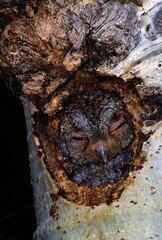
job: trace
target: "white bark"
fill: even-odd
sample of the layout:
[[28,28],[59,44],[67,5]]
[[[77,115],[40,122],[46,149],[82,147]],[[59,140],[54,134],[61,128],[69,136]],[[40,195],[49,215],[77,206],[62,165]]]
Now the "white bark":
[[147,156],[147,161],[144,165],[142,170],[139,170],[130,174],[131,184],[124,191],[120,199],[110,205],[102,204],[93,208],[92,207],[80,206],[74,204],[60,197],[55,203],[57,208],[58,219],[53,219],[49,213],[52,205],[54,204],[51,198],[51,193],[57,193],[58,190],[55,181],[51,178],[44,165],[37,155],[37,150],[32,132],[30,111],[28,107],[28,102],[24,99],[22,99],[24,108],[27,126],[30,157],[31,174],[35,200],[35,204],[38,227],[35,233],[35,238],[41,240],[55,240],[59,239],[70,240],[100,239],[107,240],[119,240],[123,239],[127,240],[162,239],[162,202],[161,198],[162,194],[162,166],[161,162],[162,150],[162,127],[158,128],[157,130],[144,145],[143,150],[143,154]]
[[[56,180],[52,178],[45,165],[42,159],[38,158],[39,144],[39,139],[32,132],[32,116],[31,112],[35,111],[35,106],[30,104],[25,98],[21,98],[23,103],[27,127],[27,135],[30,157],[31,175],[34,193],[37,222],[38,226],[34,235],[34,240],[83,240],[87,239],[94,240],[137,240],[162,239],[162,162],[162,122],[151,127],[154,132],[143,146],[142,153],[147,160],[143,165],[143,169],[136,171],[131,171],[128,180],[130,181],[123,192],[120,198],[109,205],[105,203],[92,207],[81,205],[77,205],[60,196],[54,199],[51,194],[56,196],[59,192],[59,188]],[[71,85],[66,85],[64,80],[60,81],[61,78],[60,69],[63,69],[70,72],[79,69],[84,53],[78,52],[84,49],[84,39],[88,36],[86,27],[89,26],[86,21],[83,23],[79,11],[82,6],[77,6],[72,15],[79,21],[74,22],[69,34],[64,44],[70,41],[67,49],[72,45],[74,53],[64,53],[57,51],[62,44],[58,41],[52,40],[54,45],[54,54],[45,58],[43,54],[38,59],[48,65],[49,61],[57,68],[57,64],[64,62],[62,66],[56,70],[58,79],[52,78],[53,71],[51,71],[49,88],[45,92],[43,88],[47,87],[45,80],[46,74],[39,71],[35,75],[36,62],[37,58],[34,59],[34,66],[29,66],[32,61],[30,58],[32,54],[38,56],[33,49],[22,57],[22,49],[26,48],[28,51],[28,40],[32,46],[37,43],[32,43],[32,34],[28,39],[28,31],[22,36],[25,40],[20,48],[20,50],[15,39],[8,55],[7,54],[10,44],[6,48],[2,49],[3,56],[7,55],[6,58],[11,69],[16,69],[17,78],[21,84],[23,93],[30,99],[30,95],[36,99],[40,97],[44,105],[41,110],[46,114],[51,115],[55,114],[62,103],[57,95],[59,91],[55,91],[59,85],[61,90],[61,99],[65,100],[72,90]],[[124,60],[116,63],[112,66],[110,63],[109,54],[105,55],[104,61],[99,57],[99,64],[95,66],[96,75],[119,77],[125,81],[140,78],[143,82],[142,86],[151,87],[160,94],[162,93],[162,31],[155,27],[153,20],[157,13],[162,7],[161,0],[151,1],[144,0],[143,7],[138,7],[137,14],[141,29],[139,29],[140,35],[136,34],[139,38],[139,42],[131,39],[132,44]],[[102,40],[98,30],[98,22],[91,26],[96,27],[91,37],[98,44],[103,41],[107,33],[109,34],[109,23],[105,19],[107,28],[103,28],[103,38]],[[39,42],[41,38],[41,46],[43,49],[45,40],[51,41],[50,34],[44,34],[46,29],[41,23],[37,30],[40,35]],[[24,19],[22,18],[22,24],[17,23],[13,23],[14,28],[13,32],[18,30],[17,36],[21,38],[22,31],[25,27]],[[120,37],[123,40],[125,49],[129,48],[129,39],[123,37],[123,30]],[[2,45],[11,33],[11,32],[5,29]],[[34,75],[26,75],[24,69],[30,70],[30,67],[34,69]],[[56,21],[50,16],[52,23],[48,30],[52,32],[54,29],[52,24]],[[53,34],[57,35],[63,25],[65,29],[63,22]],[[48,97],[47,96],[51,98],[47,105],[43,98]],[[152,32],[147,29],[149,24],[155,35],[153,39]],[[112,62],[120,49],[115,47],[116,55],[112,57]],[[116,6],[120,14],[119,2],[115,2]],[[144,133],[151,130],[145,127],[143,127]],[[84,35],[77,30],[77,23]],[[62,90],[59,84],[68,87]],[[65,32],[60,33],[63,41]],[[87,2],[94,2],[92,1],[83,1],[85,7]],[[4,69],[6,66],[3,61],[1,64]],[[50,214],[51,209],[55,210],[54,214]],[[14,46],[17,46],[18,50],[14,51]],[[103,53],[103,47],[106,42],[106,39],[101,49]],[[58,0],[58,5],[61,6],[61,1]],[[38,42],[38,33],[35,38]],[[119,39],[114,38],[117,44]],[[65,14],[66,21],[69,16]],[[120,54],[118,54],[118,62],[120,59]],[[114,16],[109,16],[111,21]],[[25,60],[28,64],[24,64],[24,58]],[[127,9],[132,9],[129,5]],[[36,19],[33,24],[37,24]],[[16,29],[18,25],[21,29]],[[64,74],[65,79],[68,74]],[[59,82],[55,85],[56,80]]]

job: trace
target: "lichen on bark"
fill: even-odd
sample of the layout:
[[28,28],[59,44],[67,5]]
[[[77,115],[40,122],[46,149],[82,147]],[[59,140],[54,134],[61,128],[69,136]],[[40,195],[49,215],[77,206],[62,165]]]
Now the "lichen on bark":
[[[29,143],[32,152],[31,157],[32,172],[36,203],[36,208],[38,223],[38,228],[35,234],[36,239],[60,239],[85,239],[85,235],[89,239],[122,239],[123,235],[118,226],[122,227],[125,220],[131,227],[131,232],[124,226],[124,238],[135,239],[143,240],[153,236],[161,236],[160,224],[155,220],[160,218],[160,191],[153,191],[161,185],[161,172],[158,168],[159,155],[152,156],[157,149],[150,144],[151,155],[148,150],[149,141],[154,142],[160,147],[161,121],[162,116],[161,105],[162,100],[161,95],[161,59],[162,55],[161,48],[161,1],[120,1],[88,0],[76,1],[72,0],[64,1],[60,0],[20,1],[6,0],[0,4],[0,20],[1,24],[0,35],[0,65],[2,74],[6,82],[16,95],[23,96],[32,104],[34,133],[37,149],[33,148],[31,127],[29,131]],[[128,177],[112,185],[102,188],[94,189],[77,185],[67,177],[66,172],[60,166],[61,156],[56,141],[58,135],[59,115],[68,99],[86,90],[92,92],[97,89],[102,89],[115,92],[120,96],[132,116],[135,132],[135,142],[133,146],[134,156],[134,166]],[[144,143],[144,151],[142,152],[142,144],[155,130],[155,135],[148,141]],[[28,109],[24,104],[28,125],[30,125]],[[146,215],[146,219],[141,216],[141,209]],[[130,207],[133,213],[133,218],[129,214]],[[156,192],[158,207],[154,198]],[[38,149],[39,158],[35,157]],[[150,168],[153,163],[156,168]],[[142,220],[139,224],[139,215]]]

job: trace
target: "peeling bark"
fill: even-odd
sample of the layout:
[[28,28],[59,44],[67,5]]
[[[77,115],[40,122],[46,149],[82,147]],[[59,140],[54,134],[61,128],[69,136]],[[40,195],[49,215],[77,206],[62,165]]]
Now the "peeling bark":
[[[160,190],[162,171],[160,163],[161,140],[162,100],[162,64],[161,60],[162,54],[162,40],[161,15],[162,5],[160,0],[153,1],[106,1],[102,0],[64,1],[59,0],[37,1],[15,1],[9,0],[0,3],[0,20],[1,24],[0,35],[0,65],[3,78],[16,95],[21,96],[24,106],[28,129],[28,137],[30,152],[30,160],[35,198],[38,228],[35,233],[35,239],[137,239],[142,240],[154,237],[158,238],[162,237],[161,226],[161,209]],[[78,184],[68,177],[64,167],[63,157],[57,142],[60,120],[64,113],[65,103],[72,97],[85,91],[94,92],[97,88],[117,93],[123,101],[132,117],[135,133],[135,140],[133,144],[133,166],[127,177],[123,177],[117,182],[100,187],[91,187]],[[32,128],[35,140],[33,139]],[[32,126],[30,118],[32,116]]]

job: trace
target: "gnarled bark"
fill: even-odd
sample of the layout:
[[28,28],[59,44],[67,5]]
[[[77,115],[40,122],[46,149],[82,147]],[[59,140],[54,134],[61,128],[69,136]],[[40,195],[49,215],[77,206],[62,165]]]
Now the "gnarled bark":
[[[38,227],[35,233],[35,239],[138,239],[161,238],[162,234],[161,227],[161,187],[162,171],[160,162],[161,142],[161,122],[162,114],[161,103],[162,69],[161,56],[162,38],[161,17],[162,5],[160,0],[153,1],[106,1],[102,0],[64,1],[54,0],[42,1],[16,1],[8,0],[0,4],[0,20],[2,24],[0,42],[0,64],[3,76],[6,82],[16,95],[21,96],[24,106],[28,130],[28,138],[30,153],[30,161],[35,200]],[[57,142],[59,132],[60,116],[64,114],[64,105],[70,97],[85,91],[93,91],[97,89],[102,89],[112,92],[116,92],[122,99],[131,115],[135,131],[135,140],[133,146],[133,165],[128,176],[122,176],[119,181],[105,186],[93,188],[75,183],[67,174],[63,166],[63,158]],[[31,114],[33,127],[31,124],[30,115]],[[32,127],[34,135],[33,140]]]

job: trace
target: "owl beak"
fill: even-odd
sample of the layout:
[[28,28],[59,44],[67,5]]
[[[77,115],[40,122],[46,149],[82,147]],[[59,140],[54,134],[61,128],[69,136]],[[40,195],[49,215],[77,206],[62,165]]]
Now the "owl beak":
[[99,155],[101,159],[104,163],[107,163],[107,154],[108,156],[107,144],[106,146],[103,142],[103,144],[98,144],[97,149]]

